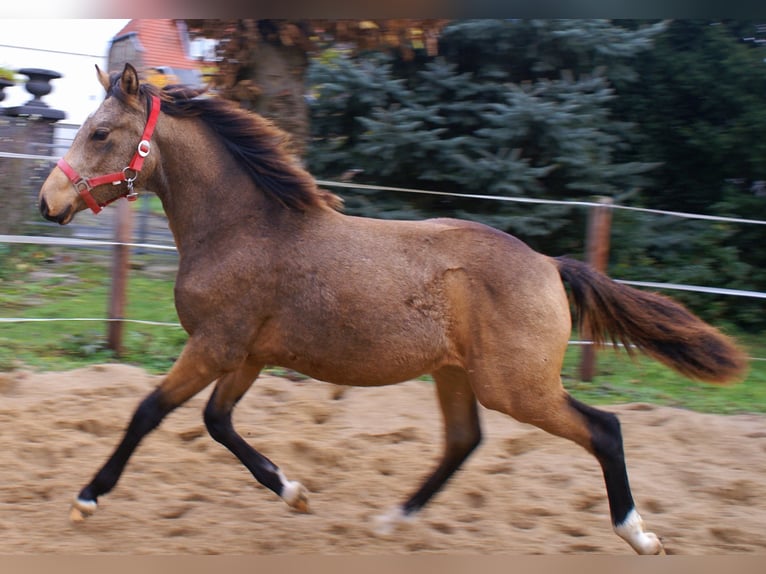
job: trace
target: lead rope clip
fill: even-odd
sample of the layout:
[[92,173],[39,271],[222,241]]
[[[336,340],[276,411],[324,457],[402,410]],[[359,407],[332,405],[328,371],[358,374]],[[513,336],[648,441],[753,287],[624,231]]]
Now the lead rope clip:
[[[129,201],[135,201],[138,197],[138,192],[134,188],[134,181],[136,180],[138,173],[130,167],[124,167],[123,172],[128,192],[125,197]],[[128,175],[129,171],[133,173],[132,177]]]

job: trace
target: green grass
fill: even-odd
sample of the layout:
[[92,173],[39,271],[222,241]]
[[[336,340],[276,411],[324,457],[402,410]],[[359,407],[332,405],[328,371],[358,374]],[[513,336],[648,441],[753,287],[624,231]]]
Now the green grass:
[[[49,322],[0,323],[0,370],[8,370],[22,365],[41,370],[63,370],[100,362],[119,361],[139,365],[155,373],[167,370],[178,355],[186,339],[186,333],[179,327],[126,324],[123,335],[123,354],[118,358],[107,346],[107,323],[103,321],[91,322],[58,321]],[[18,318],[103,318],[107,315],[110,272],[108,252],[93,253],[83,250],[62,251],[24,248],[14,250],[0,259],[1,268],[0,275],[0,316]],[[126,318],[164,322],[178,323],[173,300],[174,277],[169,272],[166,277],[154,278],[134,268],[129,276]],[[173,265],[172,258],[163,266]],[[141,262],[141,258],[134,256],[133,261]]]
[[603,349],[597,353],[596,368],[597,373],[590,382],[581,381],[579,375],[582,348],[574,346],[567,351],[562,377],[566,388],[577,398],[589,404],[614,404],[632,402],[643,402],[685,408],[702,412],[727,413],[766,412],[766,361],[758,359],[766,357],[766,346],[756,338],[736,337],[745,347],[749,355],[757,358],[751,361],[749,374],[742,382],[726,386],[697,382],[684,377],[653,359],[640,355],[630,358],[624,350]]
[[[752,360],[749,376],[741,383],[730,386],[712,385],[690,381],[657,362],[640,355],[632,359],[624,351],[602,350],[597,355],[597,374],[590,383],[579,379],[579,366],[582,347],[572,345],[567,353],[563,373],[564,384],[575,397],[590,404],[615,404],[629,402],[644,402],[718,413],[766,412],[766,360]],[[48,318],[105,317],[110,283],[109,252],[0,246],[0,317]],[[106,322],[67,322],[0,323],[0,371],[24,367],[39,370],[65,370],[97,363],[117,361],[136,365],[155,373],[165,372],[177,357],[186,339],[184,331],[178,327],[125,324],[122,357],[117,357],[107,347]],[[126,318],[177,323],[173,297],[173,272],[157,273],[157,264],[166,268],[174,264],[173,256],[133,255],[132,260],[139,265],[130,272]],[[766,344],[760,336],[738,337],[751,357],[766,359]]]

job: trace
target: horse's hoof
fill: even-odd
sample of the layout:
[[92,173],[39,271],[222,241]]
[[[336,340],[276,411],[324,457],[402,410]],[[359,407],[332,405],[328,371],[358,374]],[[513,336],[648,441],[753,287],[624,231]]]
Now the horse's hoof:
[[402,508],[397,506],[393,508],[384,514],[376,516],[373,520],[373,527],[375,534],[385,537],[393,534],[400,524],[411,521],[412,518],[405,513]]
[[82,500],[76,497],[71,506],[69,517],[71,522],[76,523],[82,522],[89,516],[95,513],[97,506],[96,501]]
[[636,540],[631,544],[638,555],[665,555],[666,553],[663,545],[658,536],[651,532],[643,532],[640,539]]
[[646,532],[645,535],[646,539],[643,546],[641,554],[652,555],[666,555],[665,550],[663,545],[661,541],[658,536],[651,532]]
[[298,512],[307,514],[312,513],[309,506],[307,496],[296,501],[291,507]]
[[284,486],[282,497],[288,505],[298,512],[303,513],[311,513],[308,502],[308,491],[301,483],[294,481],[290,481]]
[[620,525],[615,526],[616,533],[627,542],[639,555],[658,555],[665,554],[664,548],[658,536],[651,532],[647,532],[643,530],[644,524],[639,514],[633,509],[626,518]]

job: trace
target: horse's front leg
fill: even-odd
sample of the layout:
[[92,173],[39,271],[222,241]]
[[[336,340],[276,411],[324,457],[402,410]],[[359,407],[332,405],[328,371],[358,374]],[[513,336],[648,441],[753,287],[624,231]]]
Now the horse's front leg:
[[222,374],[222,369],[218,363],[207,355],[196,350],[194,343],[190,340],[174,365],[160,385],[143,400],[135,411],[120,443],[105,464],[96,474],[89,484],[82,489],[73,502],[69,518],[76,523],[96,511],[98,497],[111,491],[118,481],[130,457],[143,438],[160,424],[164,417],[177,407],[199,392]]
[[271,461],[248,444],[235,430],[232,423],[232,410],[257,377],[263,365],[245,363],[238,369],[219,379],[204,412],[205,423],[211,436],[231,451],[253,475],[259,483],[270,489],[279,496],[290,506],[300,512],[309,512],[307,489],[299,482],[287,480],[283,472]]

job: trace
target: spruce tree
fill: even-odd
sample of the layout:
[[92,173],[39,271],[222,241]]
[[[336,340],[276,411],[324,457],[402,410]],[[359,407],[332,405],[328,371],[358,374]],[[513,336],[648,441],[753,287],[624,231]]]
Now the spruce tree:
[[[436,190],[450,193],[552,199],[589,199],[596,195],[619,196],[639,187],[652,164],[636,161],[620,162],[617,155],[629,146],[633,125],[613,119],[610,104],[615,95],[611,82],[635,79],[632,65],[663,27],[662,23],[636,29],[623,28],[608,21],[548,21],[475,20],[454,22],[444,29],[439,40],[439,55],[432,58],[421,57],[416,65],[382,53],[352,55],[336,50],[313,63],[308,73],[314,96],[311,108],[313,137],[308,158],[310,169],[319,176],[333,178],[351,169],[362,170],[353,181],[391,186]],[[571,224],[585,218],[581,208],[385,192],[345,193],[348,212],[383,217],[420,217],[453,215],[482,221],[520,236],[538,248],[559,252],[577,250],[582,242],[582,226]]]
[[[645,207],[760,220],[766,220],[766,99],[766,51],[762,27],[753,22],[674,20],[635,67],[642,81],[617,86],[619,97],[612,102],[615,116],[638,123],[641,136],[625,159],[659,162],[638,199]],[[621,240],[627,229],[615,227],[613,261],[621,277],[636,280],[656,275],[661,281],[766,292],[766,225],[687,220],[654,216],[635,219],[631,242]],[[749,329],[766,328],[762,300],[741,297],[701,295],[677,292],[676,296],[711,321],[725,318]]]

